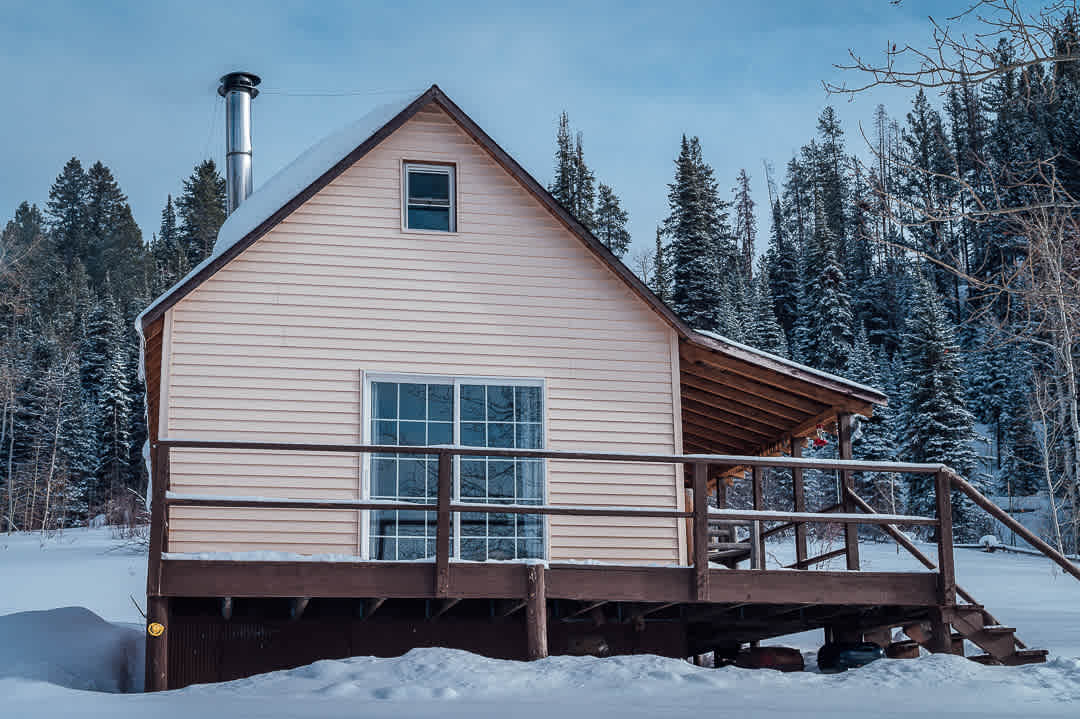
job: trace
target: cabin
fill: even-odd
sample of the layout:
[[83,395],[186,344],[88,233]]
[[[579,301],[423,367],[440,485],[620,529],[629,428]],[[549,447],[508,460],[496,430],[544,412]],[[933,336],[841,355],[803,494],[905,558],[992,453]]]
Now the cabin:
[[[953,576],[948,486],[961,480],[939,465],[889,464],[890,471],[925,472],[937,477],[938,517],[878,516],[854,491],[853,472],[886,465],[850,461],[853,419],[886,402],[881,392],[688,327],[436,85],[401,104],[383,107],[320,144],[251,193],[250,105],[259,78],[239,72],[222,79],[229,132],[229,214],[211,256],[140,314],[152,481],[148,600],[147,689],[167,689],[351,655],[395,655],[419,646],[450,646],[498,657],[526,659],[562,653],[730,656],[748,643],[817,627],[835,639],[880,636],[883,628],[909,626],[915,643],[954,652],[953,630],[979,636],[989,661],[1029,659],[1011,633],[981,636],[996,621],[970,598],[960,605]],[[927,572],[859,572],[858,525],[877,525],[925,560]],[[801,480],[806,466],[840,470],[846,493],[834,507],[807,507]],[[802,446],[823,427],[838,432],[841,461],[802,460]],[[782,507],[765,507],[761,477],[767,467],[781,468],[790,482],[791,502]],[[808,557],[807,527],[823,521],[844,526],[840,547]],[[792,567],[769,566],[764,539],[794,531],[798,555]],[[898,524],[935,526],[940,541],[936,564],[894,527]],[[732,482],[751,482],[753,507],[728,508],[724,496]],[[816,571],[815,566],[841,557],[846,570]]]

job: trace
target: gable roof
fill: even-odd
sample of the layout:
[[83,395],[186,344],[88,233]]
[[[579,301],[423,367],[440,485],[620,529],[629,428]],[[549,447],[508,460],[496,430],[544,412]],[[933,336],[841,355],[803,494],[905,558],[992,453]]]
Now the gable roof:
[[677,332],[682,341],[735,360],[774,370],[780,375],[812,383],[837,393],[839,400],[852,399],[869,404],[885,404],[887,398],[878,391],[733,342],[715,335],[697,332],[683,321],[601,242],[465,113],[435,84],[415,98],[381,106],[351,125],[316,145],[270,179],[235,210],[221,227],[213,252],[187,275],[150,304],[136,319],[136,327],[141,332],[162,317],[164,313],[292,213],[298,207],[339,176],[420,111],[432,104],[440,108],[467,134],[548,210],[600,260]]

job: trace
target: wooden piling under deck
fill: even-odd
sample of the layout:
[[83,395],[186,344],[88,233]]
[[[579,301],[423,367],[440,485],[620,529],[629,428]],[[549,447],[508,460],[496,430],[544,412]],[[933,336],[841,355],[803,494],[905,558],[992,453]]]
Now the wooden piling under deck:
[[526,571],[527,584],[526,611],[527,657],[530,661],[548,657],[548,638],[547,605],[545,582],[545,567],[541,564],[529,564]]
[[[170,627],[169,606],[170,598],[161,596],[148,597],[147,610],[146,663],[145,686],[146,691],[163,691],[168,689],[168,666]],[[159,625],[164,628],[163,632],[156,636],[150,628]]]

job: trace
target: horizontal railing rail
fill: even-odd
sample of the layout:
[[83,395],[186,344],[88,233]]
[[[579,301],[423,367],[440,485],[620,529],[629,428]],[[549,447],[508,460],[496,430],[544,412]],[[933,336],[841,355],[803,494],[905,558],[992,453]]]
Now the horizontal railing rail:
[[771,457],[713,454],[657,454],[605,452],[590,452],[538,449],[490,448],[459,445],[414,446],[365,444],[318,444],[216,440],[160,439],[157,446],[180,449],[213,449],[267,451],[287,451],[370,454],[375,453],[429,455],[448,453],[458,456],[482,456],[638,463],[666,463],[703,464],[711,466],[754,466],[768,468],[789,468],[925,474],[933,474],[948,468],[941,464],[807,458]]

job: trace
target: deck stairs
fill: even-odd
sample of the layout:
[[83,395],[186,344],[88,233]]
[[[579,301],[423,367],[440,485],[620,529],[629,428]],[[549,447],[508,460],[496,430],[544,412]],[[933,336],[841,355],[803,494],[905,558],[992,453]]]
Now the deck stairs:
[[[980,604],[959,604],[944,611],[944,619],[951,628],[951,649],[953,654],[965,657],[965,640],[985,652],[968,656],[971,660],[982,664],[1013,666],[1045,662],[1048,651],[1040,649],[1030,649],[1016,637],[1014,628],[1002,625]],[[907,648],[915,645],[932,650],[937,646],[928,624],[920,622],[903,626],[903,631],[911,640],[894,643],[890,648],[890,655],[902,655]]]

